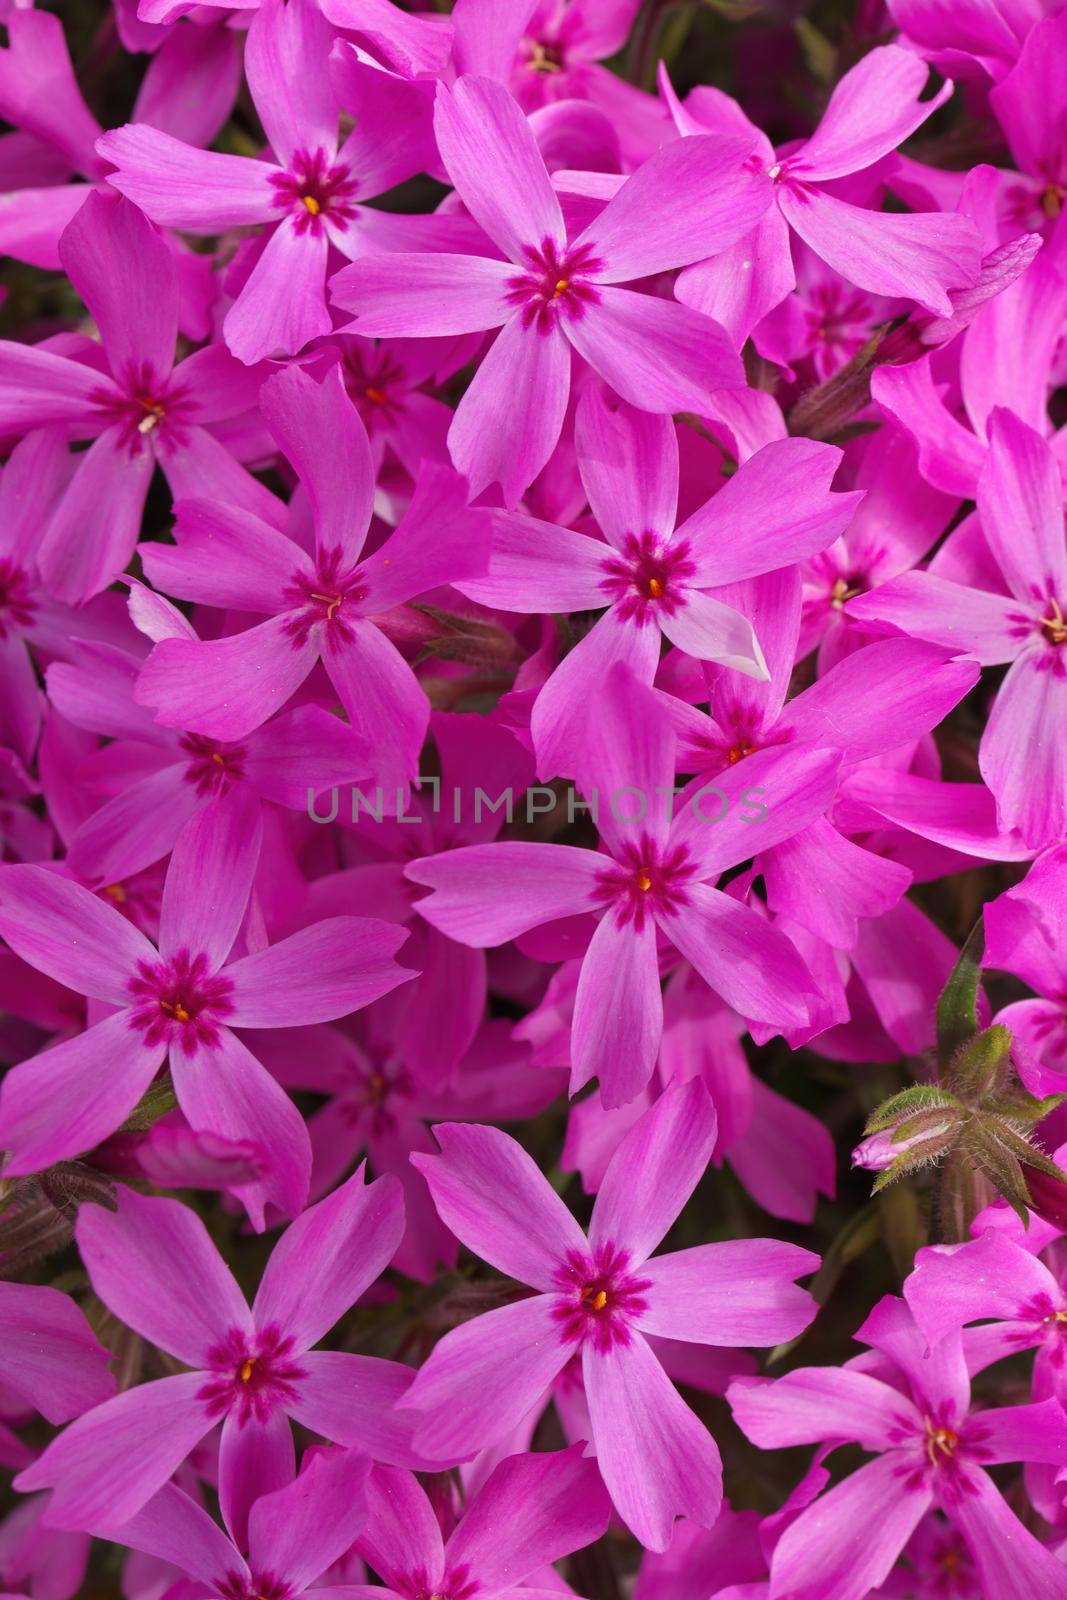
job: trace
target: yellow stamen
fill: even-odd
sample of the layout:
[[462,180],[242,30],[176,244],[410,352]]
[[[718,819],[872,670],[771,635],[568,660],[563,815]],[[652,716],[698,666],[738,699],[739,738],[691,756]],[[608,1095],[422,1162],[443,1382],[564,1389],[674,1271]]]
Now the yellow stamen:
[[647,873],[643,872],[638,875],[636,880],[638,889],[643,892],[647,892],[651,889],[652,883],[651,877]]
[[566,278],[561,278],[556,283],[554,290],[554,296],[558,296],[566,291],[569,286],[569,280]]
[[1039,624],[1046,633],[1052,643],[1059,645],[1067,641],[1067,622],[1056,599],[1052,598],[1050,602],[1052,616],[1039,619]]
[[385,391],[378,387],[371,386],[366,388],[365,393],[367,397],[374,403],[378,405],[385,405],[387,397]]
[[162,1009],[175,1020],[183,1024],[190,1021],[190,1015],[181,1001],[170,1002],[162,999],[160,1003]]
[[318,593],[312,593],[311,598],[327,605],[327,620],[332,619],[334,613],[342,603],[343,596],[339,595],[332,596]]
[[225,765],[224,757],[218,752],[213,752],[211,758],[213,761],[221,767]]
[[321,207],[320,202],[313,196],[307,195],[302,197],[304,206],[311,216],[315,216],[321,213]]
[[835,580],[831,592],[830,604],[835,609],[842,610],[846,602],[860,594],[862,590],[858,587],[850,587],[848,578],[840,577]]
[[1043,192],[1040,198],[1040,206],[1046,217],[1053,220],[1058,218],[1063,208],[1067,193],[1063,187],[1054,183],[1050,183]]
[[951,1459],[959,1440],[958,1434],[951,1429],[943,1426],[932,1427],[929,1417],[926,1422],[927,1436],[927,1452],[931,1465],[936,1467],[940,1464],[938,1458],[939,1454],[943,1459]]
[[105,887],[103,892],[116,904],[123,904],[126,900],[126,893],[121,883],[114,883]]
[[604,1290],[600,1290],[595,1295],[591,1303],[593,1310],[598,1312],[605,1308],[607,1301],[607,1295]]
[[648,589],[649,597],[653,599],[657,599],[661,597],[664,591],[664,584],[659,578],[653,577],[648,580]]
[[755,752],[756,747],[746,739],[741,741],[730,749],[727,757],[729,766],[735,765],[747,756]]
[[250,1357],[245,1359],[240,1370],[240,1379],[244,1382],[249,1382],[251,1378],[255,1364],[255,1358]]

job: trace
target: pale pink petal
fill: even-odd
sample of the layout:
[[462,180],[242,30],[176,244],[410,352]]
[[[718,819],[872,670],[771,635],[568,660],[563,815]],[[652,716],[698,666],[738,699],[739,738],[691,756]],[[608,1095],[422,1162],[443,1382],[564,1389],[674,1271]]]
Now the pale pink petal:
[[355,732],[367,748],[374,752],[374,774],[392,796],[418,774],[418,756],[425,738],[430,716],[430,702],[414,671],[390,639],[370,620],[358,619],[350,625],[350,637],[337,639],[327,636],[323,662]]
[[671,914],[657,913],[657,919],[669,939],[723,999],[744,1016],[779,1027],[800,1026],[809,1018],[804,996],[813,994],[814,984],[799,954],[784,934],[750,907],[701,882],[686,887],[686,904]]
[[946,316],[952,311],[948,290],[968,287],[977,278],[981,251],[980,236],[971,221],[958,213],[887,214],[863,210],[814,187],[785,185],[779,190],[779,204],[787,220],[810,248],[848,281],[877,295],[909,297],[937,315]]
[[106,133],[98,142],[99,153],[119,170],[108,175],[110,184],[137,204],[154,222],[186,232],[212,234],[231,228],[264,222],[274,209],[276,192],[270,180],[278,168],[261,161],[197,149],[168,134],[142,124],[129,124]]
[[203,803],[194,786],[186,780],[184,766],[173,765],[136,782],[102,806],[80,825],[69,841],[68,860],[73,872],[88,881],[110,885],[147,867],[169,854],[181,828]]
[[869,1450],[889,1450],[901,1433],[921,1425],[913,1403],[886,1382],[849,1368],[798,1368],[777,1380],[740,1378],[731,1385],[727,1396],[739,1426],[750,1440],[764,1450],[786,1448],[828,1440],[856,1442]]
[[437,143],[447,171],[468,210],[494,242],[515,262],[524,261],[524,248],[541,246],[547,241],[562,247],[566,237],[559,204],[529,123],[508,91],[501,85],[488,79],[464,76],[450,90],[443,82],[438,85],[434,121]]
[[154,960],[155,952],[143,934],[127,920],[80,885],[40,866],[8,865],[0,868],[0,934],[25,961],[69,988],[118,1005],[129,1001],[128,982],[141,962]]
[[1067,594],[1067,546],[1064,535],[1063,486],[1056,458],[1048,442],[1009,411],[999,406],[992,411],[989,433],[989,455],[978,484],[978,504],[983,533],[1014,595],[1027,607],[1039,606],[1049,592],[1063,601]]
[[680,1397],[642,1336],[633,1332],[626,1343],[617,1343],[604,1353],[587,1341],[583,1351],[583,1375],[600,1471],[618,1513],[645,1548],[664,1551],[670,1542],[676,1516],[686,1516],[703,1527],[712,1527],[720,1511],[722,1496],[721,1460],[712,1436]]
[[633,174],[574,244],[590,246],[596,260],[596,281],[612,283],[643,278],[719,254],[752,229],[772,203],[772,185],[765,171],[747,163],[753,141],[696,136],[663,146]]
[[333,302],[356,316],[350,331],[369,336],[403,337],[473,333],[500,326],[514,314],[507,297],[507,285],[514,276],[513,265],[488,258],[447,253],[411,254],[398,252],[365,258],[337,273],[329,282]]
[[405,873],[410,880],[430,888],[434,893],[418,902],[419,913],[445,934],[477,947],[499,945],[541,924],[591,909],[598,903],[595,886],[601,867],[595,853],[569,846],[506,841],[498,843],[460,848],[411,863]]
[[244,1298],[197,1213],[174,1199],[144,1197],[128,1188],[117,1189],[117,1210],[87,1204],[79,1210],[76,1233],[78,1246],[95,1292],[118,1320],[191,1367],[207,1367],[212,1347],[223,1344],[229,1330],[250,1331],[253,1323]]
[[103,191],[91,193],[65,232],[59,248],[63,266],[97,325],[113,376],[122,384],[134,382],[145,369],[156,382],[167,377],[173,365],[178,328],[179,304],[178,283],[167,241],[135,204]]
[[537,1295],[488,1312],[452,1330],[436,1345],[403,1400],[402,1409],[418,1412],[418,1446],[438,1459],[454,1461],[469,1457],[482,1447],[506,1436],[536,1406],[572,1355],[574,1346],[561,1339],[554,1295]]
[[132,443],[123,424],[106,429],[79,459],[74,475],[43,534],[38,554],[41,575],[52,596],[74,605],[80,604],[107,588],[124,570],[134,552],[144,504],[155,465],[154,455],[138,434]]
[[643,410],[666,413],[685,411],[705,414],[716,391],[744,386],[743,369],[726,333],[718,324],[680,304],[618,288],[597,288],[597,303],[583,309],[583,315],[563,324],[567,337],[594,370],[624,399]]
[[721,254],[683,269],[675,282],[675,295],[679,302],[719,323],[727,330],[736,348],[741,348],[755,327],[790,294],[796,283],[792,262],[788,224],[776,206],[764,214],[755,228]]
[[497,1127],[445,1122],[434,1127],[441,1155],[414,1154],[412,1162],[425,1178],[441,1218],[463,1244],[504,1273],[545,1292],[556,1288],[558,1271],[568,1252],[585,1253],[585,1240],[580,1228],[523,1147]]
[[343,1556],[362,1529],[368,1514],[366,1479],[371,1466],[370,1458],[352,1451],[331,1451],[313,1454],[292,1483],[260,1499],[250,1512],[248,1534],[249,1559],[258,1572],[270,1572],[285,1580],[298,1594]]
[[434,1471],[442,1464],[439,1456],[431,1459],[412,1443],[419,1420],[413,1412],[398,1409],[411,1384],[411,1368],[394,1361],[383,1361],[377,1356],[356,1356],[342,1350],[308,1350],[299,1360],[305,1372],[288,1407],[294,1419],[322,1437],[362,1452],[393,1467],[410,1467],[419,1472]]
[[188,728],[222,739],[237,740],[246,737],[278,710],[305,679],[316,660],[317,648],[311,639],[300,645],[289,635],[289,618],[280,616],[242,633],[211,641],[164,640],[156,646],[142,669],[134,695],[138,702],[156,709],[156,719],[162,726]]
[[582,480],[593,514],[606,538],[620,548],[628,535],[647,531],[668,539],[674,528],[678,496],[678,443],[673,419],[631,407],[595,384],[585,390],[576,409],[575,443]]
[[297,543],[247,510],[215,501],[179,499],[174,506],[176,546],[146,540],[138,549],[145,573],[152,585],[172,596],[224,609],[272,614],[287,607],[286,592],[296,575],[311,577],[313,569],[309,558]]
[[786,163],[786,171],[792,177],[824,181],[860,171],[896,149],[949,97],[954,86],[945,82],[934,97],[919,101],[930,72],[921,56],[892,44],[874,49],[844,75],[836,85],[815,134]]
[[325,231],[299,231],[297,217],[286,216],[270,236],[252,272],[223,321],[223,335],[230,351],[247,365],[277,355],[290,355],[299,352],[309,341],[332,331],[332,320],[325,301],[325,281],[328,241]]
[[75,424],[78,437],[89,437],[101,431],[105,418],[99,407],[100,399],[120,401],[120,390],[97,369],[39,347],[3,340],[0,344],[0,426],[5,434],[20,434],[51,424]]
[[663,1015],[654,923],[648,918],[639,930],[632,924],[620,925],[610,912],[601,918],[582,963],[576,996],[571,1038],[571,1094],[599,1075],[602,1104],[610,1108],[627,1103],[645,1086],[654,1068],[662,1034]]
[[290,1420],[282,1409],[275,1409],[262,1420],[253,1415],[241,1419],[232,1409],[223,1421],[218,1448],[218,1490],[220,1511],[229,1534],[242,1549],[247,1548],[248,1514],[259,1498],[292,1482],[296,1471],[295,1448]]
[[1039,645],[1026,651],[1014,662],[999,689],[982,737],[979,755],[980,772],[996,797],[1000,827],[1017,831],[1029,846],[1038,849],[1061,840],[1067,830],[1067,747],[1062,736],[1067,713],[1067,680],[1060,668],[1056,647]]
[[349,1180],[304,1213],[283,1233],[264,1271],[253,1307],[257,1327],[275,1325],[293,1339],[296,1351],[303,1351],[318,1343],[386,1269],[403,1233],[403,1205],[399,1183],[389,1175],[367,1185],[362,1167]]
[[659,620],[663,633],[678,648],[694,658],[715,663],[742,673],[758,681],[767,681],[769,674],[760,644],[750,621],[738,609],[694,588],[681,590],[677,607],[672,610],[664,610]]
[[0,1282],[0,1322],[4,1344],[4,1384],[54,1424],[65,1422],[111,1397],[115,1389],[114,1379],[108,1370],[109,1353],[96,1341],[81,1309],[66,1295],[50,1287]]
[[652,684],[660,654],[661,635],[656,627],[640,627],[624,617],[613,606],[565,656],[538,695],[534,705],[530,724],[538,760],[538,776],[543,780],[562,774],[573,776],[583,756],[590,707],[600,685],[616,662],[626,663],[640,683]]
[[809,1293],[795,1285],[794,1278],[811,1275],[819,1266],[821,1258],[797,1246],[773,1240],[755,1238],[707,1244],[645,1261],[640,1275],[649,1281],[648,1307],[636,1320],[643,1332],[696,1342],[732,1346],[768,1346],[793,1339],[813,1321],[818,1306]]
[[570,391],[571,355],[567,341],[557,326],[543,333],[536,325],[527,329],[518,314],[503,326],[461,401],[449,431],[448,444],[455,467],[468,479],[473,498],[494,482],[500,483],[506,505],[512,508],[548,460],[560,437]]
[[265,382],[258,398],[263,417],[297,474],[310,502],[318,547],[324,553],[340,549],[346,565],[358,561],[370,521],[374,496],[375,474],[365,427],[342,384],[340,366],[334,365],[319,382],[294,365]]
[[365,1006],[413,976],[392,958],[406,939],[406,930],[379,919],[343,916],[320,921],[259,952],[247,956],[227,966],[224,972],[231,985],[229,1019],[235,1027],[261,1028],[282,1027],[333,1020]]
[[190,1372],[128,1389],[70,1425],[18,1480],[24,1489],[53,1488],[48,1514],[51,1525],[62,1528],[114,1530],[131,1517],[167,1480],[213,1424],[204,1402],[198,1398],[204,1380],[201,1372]]
[[604,575],[605,548],[597,539],[518,512],[492,511],[492,540],[488,571],[484,576],[462,579],[455,585],[462,593],[486,606],[524,613],[586,610],[601,606],[607,598],[601,587]]
[[200,1504],[175,1484],[168,1483],[158,1490],[136,1514],[121,1525],[121,1542],[131,1549],[157,1558],[207,1585],[213,1585],[221,1575],[231,1570],[240,1571],[245,1565],[231,1542]]
[[331,155],[336,148],[337,108],[327,68],[328,58],[336,33],[313,0],[262,0],[249,29],[244,54],[244,64],[249,90],[273,151],[284,165],[299,151],[327,150]]
[[714,1147],[716,1126],[715,1109],[701,1078],[671,1085],[623,1138],[609,1164],[594,1207],[589,1236],[592,1246],[612,1244],[628,1253],[631,1265],[641,1265],[652,1253],[682,1209],[705,1170]]

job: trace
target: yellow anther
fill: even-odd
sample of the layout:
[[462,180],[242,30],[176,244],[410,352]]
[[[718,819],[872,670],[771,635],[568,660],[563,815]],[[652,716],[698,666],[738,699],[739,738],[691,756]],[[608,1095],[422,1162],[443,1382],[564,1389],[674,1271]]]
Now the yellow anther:
[[314,196],[306,195],[302,197],[304,206],[311,216],[315,216],[321,213],[321,206],[319,201]]
[[217,751],[212,753],[211,759],[221,767],[225,765],[224,757]]
[[240,1380],[246,1383],[250,1381],[255,1365],[255,1358],[250,1357],[245,1359],[240,1369]]
[[1053,220],[1059,217],[1067,197],[1067,190],[1055,183],[1050,183],[1043,192],[1040,198],[1041,208],[1046,217]]
[[374,403],[378,405],[385,405],[387,397],[385,391],[379,387],[371,386],[366,388],[365,393],[367,397]]
[[105,887],[103,892],[116,904],[121,904],[125,903],[127,897],[124,889],[121,883],[114,883]]
[[648,593],[650,598],[657,599],[661,597],[664,591],[664,584],[659,578],[653,577],[648,580]]
[[1067,621],[1064,617],[1059,604],[1055,598],[1051,598],[1049,603],[1052,611],[1052,616],[1040,618],[1039,623],[1051,642],[1058,645],[1067,642]]
[[561,278],[556,282],[553,295],[557,296],[565,292],[569,286],[569,280],[566,278]]
[[600,1290],[595,1295],[591,1303],[593,1310],[598,1312],[604,1309],[607,1302],[607,1295],[604,1290]]
[[638,875],[636,880],[638,889],[643,892],[647,892],[651,889],[652,881],[648,873],[643,872]]
[[312,593],[310,598],[327,605],[327,620],[332,619],[334,613],[342,603],[343,595],[328,595],[317,593]]

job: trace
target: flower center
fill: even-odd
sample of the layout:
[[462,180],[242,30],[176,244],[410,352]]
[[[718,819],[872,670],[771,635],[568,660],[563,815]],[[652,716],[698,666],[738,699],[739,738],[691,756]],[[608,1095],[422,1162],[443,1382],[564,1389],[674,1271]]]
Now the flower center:
[[846,603],[863,592],[862,586],[856,578],[852,577],[839,576],[834,582],[831,591],[830,604],[833,609],[843,610]]
[[198,794],[204,797],[225,794],[235,782],[244,778],[245,748],[235,745],[221,747],[215,742],[199,734],[186,734],[179,743],[189,758],[184,774],[185,781],[194,785]]
[[[594,891],[601,904],[613,906],[617,921],[621,926],[631,922],[639,932],[644,926],[647,918],[658,910],[668,914],[687,902],[685,885],[693,878],[694,868],[683,845],[663,850],[643,833],[637,841],[623,843],[617,858],[605,866],[596,879]],[[640,796],[625,796],[628,801],[631,797],[640,804]]]
[[137,431],[142,435],[147,435],[155,429],[165,416],[165,408],[161,401],[149,396],[137,396],[136,398],[146,415],[137,423]]
[[1059,603],[1055,597],[1050,597],[1048,604],[1051,615],[1039,618],[1039,624],[1047,641],[1055,646],[1059,646],[1067,642],[1067,624]]
[[276,203],[293,215],[297,234],[320,233],[326,220],[343,232],[356,215],[354,198],[358,187],[346,165],[332,161],[326,151],[320,148],[312,153],[302,150],[295,153],[290,172],[273,174],[271,180],[276,196]]
[[209,972],[208,956],[181,950],[169,961],[139,962],[137,973],[130,981],[131,1003],[131,1025],[142,1031],[148,1044],[180,1048],[185,1055],[193,1057],[201,1047],[213,1047],[219,1042],[218,1025],[233,1009],[229,998],[232,987],[227,977]]
[[309,579],[302,573],[295,573],[284,595],[294,607],[284,629],[297,648],[306,643],[312,628],[320,624],[327,627],[335,642],[348,642],[353,636],[351,606],[366,599],[366,590],[360,581],[360,568],[342,569],[343,554],[339,548],[323,553],[313,577]]
[[673,614],[684,602],[686,581],[695,575],[696,568],[689,556],[689,545],[683,541],[676,546],[665,542],[649,530],[639,535],[627,534],[622,552],[603,559],[600,586],[610,597],[621,617],[642,625]]
[[557,42],[534,40],[531,44],[527,65],[530,70],[547,75],[559,73],[564,68],[564,53],[562,45]]
[[592,1257],[569,1251],[565,1262],[554,1276],[561,1292],[552,1312],[565,1341],[579,1343],[590,1339],[598,1350],[606,1351],[614,1345],[628,1343],[631,1320],[647,1308],[644,1294],[650,1283],[628,1272],[628,1254],[609,1243],[599,1246]]
[[588,305],[598,303],[598,291],[587,279],[600,265],[587,245],[575,250],[560,250],[552,239],[545,239],[539,247],[527,246],[523,251],[525,271],[507,280],[507,301],[519,308],[524,328],[534,327],[547,334],[562,315],[574,321],[583,315]]
[[8,559],[0,559],[0,639],[5,639],[9,633],[31,625],[37,608],[32,599],[32,588],[28,574]]
[[251,1336],[237,1329],[230,1329],[221,1344],[209,1350],[205,1363],[207,1381],[198,1393],[213,1419],[233,1411],[240,1426],[252,1418],[259,1422],[265,1421],[276,1406],[295,1398],[295,1384],[306,1375],[292,1354],[292,1337],[283,1337],[278,1327],[270,1326]]
[[749,755],[756,753],[758,747],[753,744],[746,738],[742,738],[730,748],[727,754],[727,761],[730,766],[734,766]]
[[1067,190],[1060,184],[1056,182],[1050,182],[1041,194],[1039,203],[1042,211],[1047,218],[1054,220],[1058,218],[1067,199]]
[[954,1459],[959,1440],[959,1434],[948,1426],[937,1424],[928,1416],[924,1419],[926,1431],[926,1453],[931,1465],[936,1468]]

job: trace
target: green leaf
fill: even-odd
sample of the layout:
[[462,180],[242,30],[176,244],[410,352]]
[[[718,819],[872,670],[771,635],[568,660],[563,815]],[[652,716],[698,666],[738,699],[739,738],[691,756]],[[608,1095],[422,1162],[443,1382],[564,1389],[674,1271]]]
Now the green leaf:
[[936,1023],[938,1058],[942,1068],[947,1067],[953,1057],[979,1030],[977,1005],[981,974],[981,958],[984,951],[984,926],[980,918],[965,943],[955,966],[937,1004]]
[[996,1024],[975,1035],[967,1045],[955,1055],[944,1071],[944,1080],[950,1083],[955,1091],[965,1098],[984,1102],[990,1095],[1001,1093],[1007,1088],[1012,1069],[1011,1058],[1012,1035],[1008,1028],[1000,1024]]

